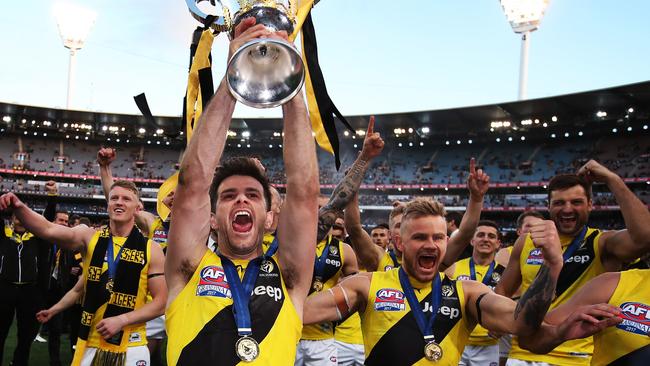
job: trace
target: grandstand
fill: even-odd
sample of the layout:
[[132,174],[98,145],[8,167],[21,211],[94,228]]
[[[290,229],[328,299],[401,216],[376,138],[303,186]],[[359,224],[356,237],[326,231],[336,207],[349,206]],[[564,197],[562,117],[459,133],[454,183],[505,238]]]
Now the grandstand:
[[[526,209],[544,210],[546,203],[545,184],[554,174],[574,171],[589,159],[596,159],[623,177],[633,190],[646,204],[650,204],[650,140],[648,136],[650,120],[650,82],[569,95],[493,105],[377,116],[376,128],[387,142],[384,151],[371,166],[362,187],[361,203],[367,226],[386,220],[392,201],[433,194],[452,210],[462,210],[466,203],[467,164],[472,156],[490,176],[492,185],[486,200],[484,216],[504,223],[506,228],[512,229],[513,216]],[[61,206],[69,211],[97,218],[104,217],[104,203],[94,156],[101,146],[112,146],[118,149],[118,159],[112,164],[115,176],[134,180],[141,186],[148,210],[153,210],[157,187],[176,170],[185,145],[185,138],[180,117],[156,117],[156,125],[151,125],[141,116],[62,110],[0,103],[0,191],[18,191],[36,208],[43,207],[43,183],[51,178],[60,183]],[[281,119],[235,119],[230,132],[225,155],[247,155],[260,157],[272,182],[282,190],[284,183],[281,149]],[[320,175],[323,193],[329,193],[360,150],[368,116],[353,116],[348,119],[356,131],[340,131],[342,170],[336,171],[332,157],[319,150]],[[605,186],[595,185],[594,190],[594,218],[601,227],[614,228],[623,224],[615,201]]]

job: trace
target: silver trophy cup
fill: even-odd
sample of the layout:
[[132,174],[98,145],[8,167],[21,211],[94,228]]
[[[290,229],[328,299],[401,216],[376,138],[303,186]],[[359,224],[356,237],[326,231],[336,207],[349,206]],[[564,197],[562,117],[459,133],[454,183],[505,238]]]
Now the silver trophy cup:
[[[269,108],[281,105],[293,98],[300,90],[305,78],[304,66],[299,52],[289,43],[275,39],[256,39],[242,45],[233,55],[229,61],[226,74],[227,84],[231,92],[236,99],[246,105],[257,108]],[[234,31],[239,22],[249,17],[254,17],[257,24],[263,24],[272,31],[286,31],[290,36],[294,30],[296,11],[295,0],[190,0],[186,0],[189,10],[196,19],[205,24],[209,16],[213,16],[214,20],[209,27],[219,32],[226,32],[231,40],[234,36]],[[201,9],[208,8],[207,2],[214,6],[205,11],[216,10],[208,14]]]

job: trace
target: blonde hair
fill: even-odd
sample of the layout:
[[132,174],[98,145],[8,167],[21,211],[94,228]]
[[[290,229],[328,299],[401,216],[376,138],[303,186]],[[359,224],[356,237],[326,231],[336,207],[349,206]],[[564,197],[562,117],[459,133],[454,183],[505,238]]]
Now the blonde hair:
[[406,203],[403,209],[403,215],[402,220],[417,218],[427,216],[439,216],[444,217],[446,213],[445,210],[444,205],[438,201],[428,198],[417,198],[413,200]]
[[116,180],[111,186],[108,192],[112,191],[114,187],[120,187],[128,190],[132,192],[136,195],[137,199],[140,200],[140,194],[138,189],[134,182],[125,180]]

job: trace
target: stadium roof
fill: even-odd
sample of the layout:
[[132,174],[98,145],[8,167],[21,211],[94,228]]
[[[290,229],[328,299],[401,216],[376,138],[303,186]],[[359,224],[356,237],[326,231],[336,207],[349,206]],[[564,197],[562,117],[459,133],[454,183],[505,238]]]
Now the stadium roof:
[[[431,135],[480,134],[490,130],[492,121],[511,122],[515,130],[519,129],[525,130],[528,124],[520,124],[524,120],[550,122],[555,115],[557,121],[552,121],[558,125],[581,126],[599,119],[619,121],[626,118],[648,118],[650,114],[650,81],[633,84],[572,94],[544,98],[487,105],[437,110],[377,115],[377,127],[385,133],[396,128],[413,128],[430,127]],[[0,114],[11,117],[15,121],[47,120],[59,124],[66,122],[93,123],[95,131],[108,124],[135,128],[148,127],[146,119],[140,115],[117,114],[100,112],[66,110],[42,107],[0,103]],[[282,120],[277,119],[234,119],[231,129],[249,129],[253,136],[256,131],[264,135],[263,131],[279,131],[282,127]],[[156,127],[165,129],[165,133],[173,133],[182,127],[181,117],[155,117]],[[366,129],[368,116],[348,116],[348,120],[355,129]],[[595,116],[598,111],[606,112],[608,115]]]

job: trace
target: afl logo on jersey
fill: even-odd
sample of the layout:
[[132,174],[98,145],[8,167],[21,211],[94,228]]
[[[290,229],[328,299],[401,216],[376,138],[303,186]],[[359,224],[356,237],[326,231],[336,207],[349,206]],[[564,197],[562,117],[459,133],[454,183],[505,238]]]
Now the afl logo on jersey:
[[616,327],[625,331],[645,336],[650,333],[650,306],[636,302],[625,302],[620,307],[622,311],[621,317],[624,320]]
[[395,289],[384,288],[377,291],[375,300],[374,307],[376,311],[401,311],[405,310],[405,297],[403,292],[399,290]]
[[227,298],[231,298],[231,292],[228,285],[225,274],[222,268],[217,266],[206,266],[201,271],[196,293],[197,296],[209,296]]
[[153,234],[152,240],[160,244],[162,243],[166,243],[167,241],[168,234],[166,230],[162,229],[157,229],[159,230],[155,230]]
[[467,275],[460,275],[455,279],[460,281],[463,280],[471,280],[471,277]]
[[544,263],[544,259],[543,258],[541,249],[537,248],[530,251],[528,256],[526,260],[526,264],[535,265],[540,265]]

